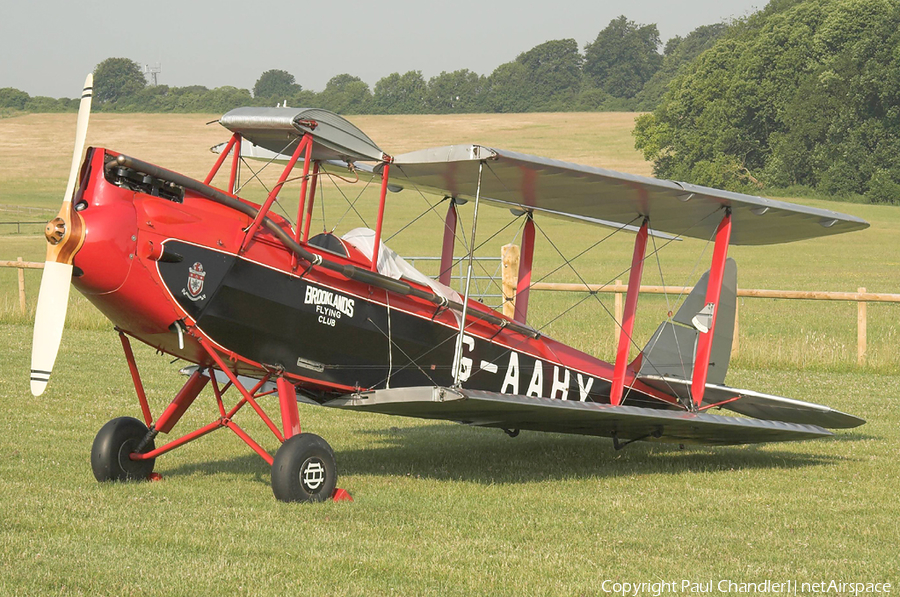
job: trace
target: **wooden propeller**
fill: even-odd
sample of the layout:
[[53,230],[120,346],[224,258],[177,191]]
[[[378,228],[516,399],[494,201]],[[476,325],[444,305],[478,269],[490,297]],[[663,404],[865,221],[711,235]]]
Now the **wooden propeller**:
[[45,235],[48,241],[48,246],[35,317],[32,353],[31,376],[31,391],[34,396],[40,396],[46,387],[58,353],[66,315],[74,257],[85,240],[83,217],[75,211],[72,201],[85,144],[91,105],[93,77],[90,73],[86,78],[78,113],[75,144],[68,182],[59,213],[45,228]]

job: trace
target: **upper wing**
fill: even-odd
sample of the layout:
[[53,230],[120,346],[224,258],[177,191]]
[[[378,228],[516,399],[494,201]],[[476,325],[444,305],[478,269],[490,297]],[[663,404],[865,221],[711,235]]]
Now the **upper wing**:
[[237,133],[254,144],[277,155],[288,157],[293,153],[302,135],[311,134],[316,140],[312,160],[341,160],[347,162],[361,160],[380,161],[385,155],[372,140],[356,126],[340,116],[323,109],[295,108],[243,107],[229,111],[218,120],[220,124],[231,131]]
[[[633,175],[477,145],[454,145],[407,153],[393,158],[390,173],[391,188],[408,187],[459,198],[475,198],[480,164],[485,164],[480,196],[485,202],[504,207],[539,211],[547,215],[615,227],[636,228],[644,217],[649,217],[651,228],[656,232],[709,240],[722,217],[715,215],[727,206],[732,212],[731,244],[772,244],[846,232],[869,227],[865,220],[836,212],[678,182]],[[287,160],[303,134],[311,134],[316,139],[312,159],[343,163],[376,162],[375,168],[360,168],[380,177],[386,155],[368,136],[347,120],[326,110],[295,108],[239,108],[226,113],[218,122],[257,146],[243,151]]]
[[618,440],[638,440],[719,445],[730,445],[762,442],[810,439],[833,435],[819,426],[707,414],[541,398],[504,394],[459,388],[429,387],[410,387],[362,392],[341,397],[324,404],[332,407],[422,418],[450,420],[472,425],[509,429],[522,429],[612,437]]
[[481,185],[481,200],[502,206],[537,210],[560,217],[575,216],[625,224],[639,224],[642,217],[647,216],[653,229],[676,235],[705,239],[710,239],[722,217],[714,215],[726,206],[732,210],[732,244],[772,244],[846,232],[867,228],[868,223],[857,217],[826,210],[688,184],[634,175],[475,145],[456,145],[413,152],[395,157],[389,174],[392,184],[472,199],[477,191],[479,162],[485,165]]

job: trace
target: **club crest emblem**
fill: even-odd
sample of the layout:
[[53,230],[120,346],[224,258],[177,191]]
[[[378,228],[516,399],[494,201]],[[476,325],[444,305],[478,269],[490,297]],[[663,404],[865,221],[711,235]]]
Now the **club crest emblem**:
[[195,301],[202,300],[206,298],[203,294],[204,280],[207,273],[200,262],[195,262],[190,268],[188,273],[187,288],[185,294],[190,300]]

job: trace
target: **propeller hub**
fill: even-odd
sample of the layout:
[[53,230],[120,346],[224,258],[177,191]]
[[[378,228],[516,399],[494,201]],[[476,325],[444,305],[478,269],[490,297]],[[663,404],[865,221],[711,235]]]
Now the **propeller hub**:
[[45,236],[49,244],[56,246],[62,241],[65,236],[67,227],[66,222],[62,217],[56,217],[47,224],[45,228]]

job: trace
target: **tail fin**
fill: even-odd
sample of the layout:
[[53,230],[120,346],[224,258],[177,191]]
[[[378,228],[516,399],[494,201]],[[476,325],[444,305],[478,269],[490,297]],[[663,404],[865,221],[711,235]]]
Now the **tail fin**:
[[[698,337],[704,327],[704,315],[706,311],[706,294],[709,275],[708,270],[699,280],[672,320],[662,322],[640,355],[640,368],[638,376],[667,376],[688,380],[692,378]],[[716,307],[717,312],[708,373],[707,383],[720,384],[724,382],[730,359],[733,339],[736,304],[737,270],[735,261],[729,257],[725,264],[723,280],[719,303]]]

